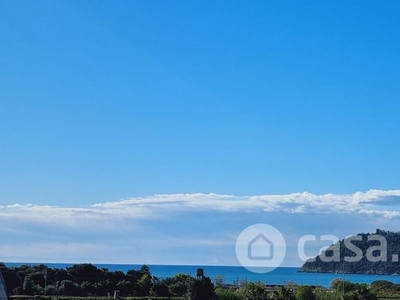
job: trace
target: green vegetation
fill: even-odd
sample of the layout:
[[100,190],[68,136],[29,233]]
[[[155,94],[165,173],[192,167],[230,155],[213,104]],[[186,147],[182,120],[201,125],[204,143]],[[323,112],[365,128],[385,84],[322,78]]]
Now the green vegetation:
[[313,291],[312,287],[308,286],[301,286],[297,288],[295,295],[297,300],[313,300],[315,299],[315,295]]
[[[220,277],[216,279],[216,285],[204,273],[202,268],[197,269],[195,277],[184,274],[177,274],[172,277],[160,279],[152,275],[148,267],[144,265],[138,270],[130,270],[125,273],[118,271],[110,271],[104,268],[100,269],[90,264],[79,264],[63,269],[52,269],[42,265],[31,266],[25,265],[9,268],[0,262],[0,268],[10,295],[34,295],[36,300],[102,300],[111,299],[115,296],[124,300],[258,300],[373,300],[400,299],[400,284],[396,284],[383,280],[375,281],[370,285],[354,283],[340,279],[333,280],[329,288],[310,286],[299,286],[293,283],[282,286],[273,286],[258,282],[246,282],[234,285],[226,285]],[[117,296],[113,293],[118,290]]]
[[104,267],[100,269],[91,264],[76,264],[65,269],[55,269],[49,268],[44,265],[24,265],[17,267],[7,267],[2,263],[0,263],[0,270],[3,275],[7,290],[10,295],[29,295],[61,297],[68,297],[68,299],[79,297],[123,297],[127,299],[130,297],[143,297],[139,299],[157,298],[164,297],[171,299],[210,300],[214,298],[214,285],[209,278],[204,275],[204,270],[200,268],[196,272],[196,278],[183,274],[178,274],[170,278],[160,279],[151,275],[149,268],[145,264],[138,270],[130,270],[125,273],[118,271],[110,271]]
[[258,300],[267,299],[268,293],[265,284],[261,283],[254,283],[250,282],[242,285],[240,290],[238,290],[238,293],[239,299],[248,300]]
[[362,233],[355,236],[344,239],[332,245],[324,252],[319,255],[314,259],[308,261],[301,267],[300,272],[344,273],[351,274],[376,274],[387,275],[400,274],[400,265],[398,261],[399,250],[398,245],[400,245],[400,232],[394,232],[377,229],[374,234],[366,233]]

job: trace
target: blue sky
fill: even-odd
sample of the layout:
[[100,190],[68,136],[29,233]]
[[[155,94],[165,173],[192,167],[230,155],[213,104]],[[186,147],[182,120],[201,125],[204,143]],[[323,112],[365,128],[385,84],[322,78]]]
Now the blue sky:
[[[374,231],[377,226],[396,231],[399,227],[399,193],[400,163],[398,156],[400,129],[400,69],[399,2],[345,1],[306,3],[290,1],[169,1],[42,1],[38,2],[4,1],[0,3],[0,223],[0,260],[15,261],[236,264],[234,243],[241,230],[255,222],[268,222],[282,231],[291,246],[303,234],[336,234],[341,237],[360,231]],[[292,246],[287,265],[298,265]],[[267,201],[254,203],[258,196]]]

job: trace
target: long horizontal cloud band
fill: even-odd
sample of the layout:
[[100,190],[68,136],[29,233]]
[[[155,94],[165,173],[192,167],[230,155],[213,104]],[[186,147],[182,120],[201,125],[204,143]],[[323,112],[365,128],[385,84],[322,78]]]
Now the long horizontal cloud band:
[[[243,229],[256,222],[266,222],[278,228],[283,233],[288,244],[288,265],[298,265],[296,239],[303,234],[334,234],[340,237],[377,228],[398,230],[400,219],[400,190],[370,190],[351,194],[333,194],[317,195],[309,193],[297,193],[282,195],[243,196],[210,194],[185,194],[157,195],[96,204],[84,207],[70,207],[23,204],[0,206],[0,255],[4,261],[37,262],[84,262],[178,264],[206,264],[237,265],[237,260],[234,252],[236,238]],[[333,214],[327,218],[324,214],[328,212]]]
[[353,194],[331,194],[317,195],[306,192],[281,195],[242,196],[198,193],[194,194],[180,194],[158,195],[136,198],[131,198],[118,201],[94,204],[87,207],[70,207],[48,206],[29,204],[17,204],[5,206],[0,206],[0,218],[7,218],[22,219],[32,221],[46,219],[53,222],[62,219],[64,224],[69,222],[73,224],[80,220],[104,221],[108,218],[129,218],[136,219],[163,216],[166,211],[173,212],[211,211],[230,212],[261,212],[314,213],[336,212],[341,213],[349,212],[370,215],[377,215],[389,218],[400,217],[400,190],[370,190],[366,192],[357,192]]

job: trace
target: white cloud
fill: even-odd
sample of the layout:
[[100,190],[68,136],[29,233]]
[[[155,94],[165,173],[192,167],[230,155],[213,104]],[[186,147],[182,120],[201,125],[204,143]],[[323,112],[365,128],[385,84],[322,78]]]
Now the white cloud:
[[374,216],[372,215],[378,216],[382,216],[382,217],[391,219],[392,218],[399,218],[400,216],[400,211],[381,210],[372,210],[362,209],[361,208],[360,213],[369,215]]
[[229,211],[280,211],[303,212],[307,211],[316,212],[362,212],[361,208],[367,208],[369,203],[379,204],[379,201],[389,197],[400,197],[400,190],[383,191],[381,190],[370,190],[364,193],[358,192],[351,194],[333,194],[317,195],[306,192],[280,195],[242,196],[210,194],[184,194],[158,195],[142,198],[134,198],[94,205],[94,207],[106,209],[112,208],[115,211],[127,210],[126,212],[140,208],[143,210],[151,211],[162,210],[166,208],[173,210],[178,210]]
[[[57,261],[138,262],[151,262],[155,263],[179,261],[192,262],[209,261],[217,257],[226,263],[236,263],[233,244],[241,230],[255,222],[268,222],[294,236],[298,233],[316,229],[312,222],[318,222],[319,227],[332,228],[332,218],[327,218],[322,214],[333,213],[337,217],[342,215],[343,229],[334,226],[336,230],[348,234],[349,223],[363,230],[372,228],[365,228],[365,223],[382,224],[381,229],[392,228],[400,219],[400,190],[383,191],[378,189],[350,194],[331,194],[317,195],[306,192],[283,195],[269,195],[243,196],[212,194],[185,194],[157,195],[96,204],[84,207],[67,207],[26,204],[0,205],[0,239],[2,243],[0,249],[3,259],[10,261]],[[314,214],[308,221],[307,214]],[[350,212],[352,217],[346,217]],[[288,238],[289,243],[294,242]]]
[[167,217],[169,213],[177,212],[206,211],[234,212],[243,211],[250,212],[254,211],[275,212],[305,213],[309,212],[318,213],[334,212],[343,213],[350,212],[370,215],[375,214],[388,218],[399,217],[400,212],[395,210],[388,210],[388,205],[379,206],[379,202],[389,198],[398,198],[400,203],[400,190],[370,190],[366,192],[357,192],[353,194],[332,194],[316,195],[307,192],[277,195],[243,196],[198,193],[194,194],[168,194],[125,199],[118,201],[99,203],[86,207],[71,207],[49,206],[26,204],[17,204],[5,206],[0,206],[0,218],[39,223],[61,224],[73,227],[92,224],[103,227],[110,221],[127,220],[125,219],[136,220],[154,218]]

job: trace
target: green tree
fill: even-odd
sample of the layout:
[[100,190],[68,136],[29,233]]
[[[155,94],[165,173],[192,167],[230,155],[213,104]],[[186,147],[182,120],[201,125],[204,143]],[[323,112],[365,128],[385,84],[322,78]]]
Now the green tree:
[[133,292],[134,288],[132,282],[127,280],[121,280],[123,281],[119,281],[116,285],[116,289],[120,291],[120,295],[125,297],[127,296],[131,296]]
[[215,290],[215,295],[218,300],[243,300],[235,289],[226,289],[218,287]]
[[340,278],[337,278],[332,280],[330,285],[330,289],[338,292],[347,293],[351,291],[355,290],[356,286],[354,284],[347,280],[344,280]]
[[31,295],[33,295],[35,290],[35,285],[33,280],[28,276],[26,276],[24,280],[23,286],[23,290],[24,294]]
[[107,274],[104,273],[104,270],[102,270],[91,264],[76,264],[70,267],[66,268],[67,272],[71,275],[74,281],[75,282],[80,285],[81,284],[85,281],[92,283],[98,282],[104,279],[107,279]]
[[138,280],[137,285],[136,292],[138,296],[146,296],[150,295],[150,291],[152,287],[152,279],[150,274],[148,273],[144,273],[140,279]]
[[88,281],[85,281],[80,284],[81,293],[84,296],[91,296],[95,294],[95,289],[92,283]]
[[158,297],[169,297],[170,295],[169,289],[167,285],[164,281],[158,281],[154,283],[152,287],[151,294]]
[[204,276],[204,269],[202,268],[198,268],[196,271],[196,278],[199,279],[203,278]]
[[262,300],[267,299],[268,293],[268,292],[264,283],[258,282],[260,283],[247,282],[241,286],[240,291],[239,289],[239,294],[243,300]]
[[214,283],[216,287],[221,287],[221,289],[224,285],[225,280],[223,276],[221,275],[216,275],[214,279]]
[[140,270],[141,273],[150,275],[150,273],[151,275],[150,270],[148,266],[144,264],[144,266],[143,264]]
[[189,281],[189,285],[188,294],[190,300],[211,300],[214,296],[214,286],[209,277],[204,276],[199,278],[193,279],[193,278]]
[[314,300],[315,298],[315,294],[314,296],[313,290],[310,286],[304,285],[306,286],[299,286],[296,291],[295,294],[297,300]]
[[171,295],[177,297],[183,297],[187,295],[188,293],[189,286],[192,279],[192,277],[188,275],[179,273],[180,274],[177,274],[173,277],[166,280],[168,282],[169,290]]
[[326,290],[325,288],[317,287],[319,288],[315,288],[314,292],[316,300],[343,300],[342,294],[338,292],[330,290]]
[[80,286],[76,283],[70,280],[63,280],[60,285],[60,292],[62,296],[81,296],[81,291]]
[[378,280],[373,282],[372,282],[370,286],[372,292],[379,295],[382,294],[391,294],[395,290],[395,286],[392,282],[384,280]]
[[137,270],[135,270],[131,269],[133,270],[128,270],[126,274],[126,279],[130,281],[134,284],[143,276],[143,273]]
[[296,300],[296,299],[293,293],[292,289],[284,287],[279,287],[277,290],[272,293],[272,295],[271,299],[276,300]]
[[45,289],[45,292],[47,296],[55,296],[57,292],[57,287],[54,285],[47,285]]
[[376,300],[377,298],[375,294],[371,293],[367,286],[363,286],[353,292],[354,296],[353,297],[354,300]]

